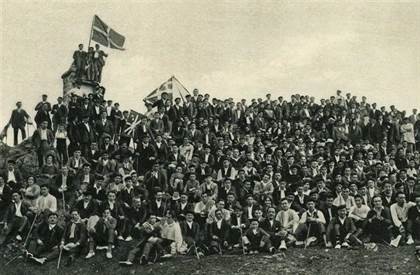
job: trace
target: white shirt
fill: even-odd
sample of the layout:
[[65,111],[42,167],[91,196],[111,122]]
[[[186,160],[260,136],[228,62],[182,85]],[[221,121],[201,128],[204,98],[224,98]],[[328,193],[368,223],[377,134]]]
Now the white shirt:
[[192,228],[193,222],[188,222],[187,220],[187,224],[190,229]]
[[21,212],[21,208],[22,202],[20,201],[19,203],[15,203],[15,205],[16,211],[15,216],[19,217],[23,217],[23,216]]
[[221,229],[222,221],[224,219],[221,219],[217,221],[217,228],[220,229]]
[[252,215],[253,210],[252,212],[253,207],[251,206],[252,207],[248,206],[248,218],[251,219],[253,218],[253,213]]
[[90,128],[88,123],[86,123],[84,124],[88,131],[89,132],[90,132]]
[[47,140],[47,129],[40,129],[40,136],[41,140]]
[[11,181],[16,183],[17,182],[15,177],[14,170],[8,170],[8,182],[9,182]]

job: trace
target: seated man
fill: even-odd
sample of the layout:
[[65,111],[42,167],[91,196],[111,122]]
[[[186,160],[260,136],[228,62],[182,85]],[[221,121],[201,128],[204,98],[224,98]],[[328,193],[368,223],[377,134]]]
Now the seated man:
[[238,205],[234,207],[234,212],[231,216],[231,228],[229,234],[229,244],[234,246],[235,247],[239,247],[239,241],[242,245],[242,243],[241,235],[243,235],[246,228],[247,228],[248,224],[248,219],[243,215],[243,211],[242,206]]
[[30,206],[27,202],[23,201],[20,192],[12,192],[12,203],[8,207],[4,216],[3,222],[4,224],[3,231],[3,235],[1,240],[0,245],[9,240],[12,234],[16,234],[16,241],[22,241],[22,237],[25,230],[27,226],[29,218],[32,216],[32,212],[30,210]]
[[315,208],[316,203],[313,199],[309,199],[307,203],[307,210],[303,213],[299,222],[299,226],[296,230],[296,236],[299,242],[296,242],[296,245],[301,245],[304,240],[305,247],[310,245],[313,242],[323,239],[325,246],[327,246],[326,232],[325,227],[326,222],[323,213]]
[[90,190],[86,190],[82,195],[82,199],[78,201],[77,202],[74,207],[77,209],[80,215],[81,220],[85,223],[89,220],[92,216],[97,215],[98,206],[96,201],[92,199],[93,195],[91,194],[95,191]]
[[407,237],[408,237],[406,233],[407,231],[408,210],[416,204],[412,202],[406,202],[406,195],[402,192],[397,192],[396,197],[396,203],[392,204],[390,207],[391,216],[394,227],[393,230],[396,238],[391,241],[391,245],[398,247],[401,238],[403,242],[410,241],[410,244],[413,244],[412,235],[408,241]]
[[393,226],[392,223],[391,216],[390,212],[388,208],[383,207],[382,202],[382,198],[379,196],[374,196],[372,199],[373,208],[369,212],[367,216],[367,220],[366,231],[371,242],[380,243],[384,242],[389,243],[391,238],[391,230]]
[[361,245],[363,243],[355,237],[356,227],[353,222],[352,218],[347,217],[347,212],[346,205],[339,205],[337,208],[337,216],[332,219],[327,231],[327,239],[328,241],[332,240],[334,244],[336,249],[340,249],[341,247],[345,247],[345,248],[349,247],[349,242],[354,243]]
[[296,211],[290,208],[290,204],[286,197],[281,200],[280,205],[281,209],[277,214],[276,219],[280,224],[280,230],[278,233],[278,238],[280,239],[280,243],[279,250],[287,250],[287,244],[291,244],[296,241],[295,232],[298,226],[299,222],[299,217]]
[[[69,267],[74,261],[76,256],[79,255],[83,247],[87,240],[87,232],[85,224],[81,221],[79,213],[77,209],[74,209],[70,211],[71,219],[69,223],[67,223],[64,230],[65,234],[64,234],[61,242],[60,249],[62,249],[70,255],[66,264]],[[57,253],[55,257],[58,257],[58,253]]]
[[369,206],[366,204],[364,204],[363,196],[357,195],[354,197],[355,201],[355,205],[350,208],[349,214],[348,216],[353,219],[356,229],[355,236],[358,237],[364,232],[367,222],[367,216],[370,210]]
[[183,240],[187,245],[187,249],[193,246],[195,246],[196,249],[200,242],[200,227],[198,223],[194,221],[194,213],[192,209],[188,209],[186,213],[185,220],[180,223],[180,224]]
[[111,211],[107,208],[103,210],[102,217],[98,221],[94,227],[89,229],[88,233],[89,237],[89,252],[85,258],[87,259],[92,258],[95,254],[95,245],[98,250],[105,248],[107,249],[106,256],[107,260],[112,258],[112,247],[114,243],[115,233],[115,229],[117,224],[117,220],[111,216]]
[[49,193],[49,186],[45,184],[40,187],[40,194],[41,194],[37,201],[37,208],[40,213],[47,216],[51,212],[56,212],[57,210],[57,200],[54,196]]
[[[416,245],[416,251],[417,257],[420,257],[420,194],[417,194],[414,196],[416,205],[410,208],[408,212],[407,228],[408,240],[410,240],[410,236],[413,241]],[[407,244],[409,244],[409,241],[407,241]]]
[[62,237],[63,233],[63,229],[58,225],[57,226],[58,217],[57,213],[52,212],[48,215],[48,219],[46,222],[42,222],[35,231],[33,240],[29,243],[29,247],[28,249],[31,254],[29,256],[30,259],[39,264],[43,264],[48,261],[51,260],[53,255],[57,254],[58,248],[61,242]]
[[143,265],[148,263],[151,250],[155,245],[159,249],[162,241],[161,236],[161,228],[157,220],[157,215],[151,214],[148,220],[140,226],[139,224],[134,228],[141,232],[142,237],[139,242],[135,246],[135,247],[130,250],[126,261],[120,261],[119,263],[120,265],[129,266],[133,265],[133,262],[136,256],[141,252],[142,252],[140,259],[140,263]]
[[276,215],[276,211],[274,207],[269,207],[267,210],[267,217],[261,222],[260,227],[262,229],[269,234],[270,240],[270,241],[274,247],[279,247],[279,246],[281,242],[280,235],[281,223],[277,220],[275,219]]
[[118,239],[120,240],[124,240],[124,239],[121,234],[124,230],[125,223],[126,219],[124,211],[122,206],[116,199],[116,192],[114,191],[108,191],[107,196],[107,200],[102,203],[100,208],[102,213],[105,209],[109,208],[111,212],[111,216],[117,220],[117,225]]
[[208,227],[209,247],[211,253],[217,253],[222,254],[222,248],[230,248],[228,243],[230,227],[229,222],[224,219],[222,211],[220,209],[216,209],[215,214],[215,220],[209,219]]
[[145,206],[143,206],[142,202],[140,197],[135,197],[132,202],[132,207],[128,209],[126,220],[126,223],[124,228],[124,232],[122,232],[122,236],[126,236],[125,241],[132,241],[133,239],[134,227],[138,225],[139,226],[143,224],[146,220],[148,214],[147,209]]
[[415,244],[420,244],[420,194],[415,194],[414,198],[415,200],[415,205],[408,210],[407,228],[407,232],[409,237],[411,236],[411,238]]
[[270,252],[275,252],[274,248],[271,244],[270,239],[270,235],[265,231],[259,227],[259,223],[257,219],[252,219],[250,222],[250,227],[245,233],[243,238],[243,242],[247,251],[249,251],[249,254],[255,254],[261,252],[269,251]]

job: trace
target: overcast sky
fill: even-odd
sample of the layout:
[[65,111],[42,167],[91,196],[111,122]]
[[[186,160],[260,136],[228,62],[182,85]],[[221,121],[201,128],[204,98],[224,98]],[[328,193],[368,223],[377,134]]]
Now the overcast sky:
[[190,90],[195,87],[216,97],[227,97],[242,98],[263,97],[268,90],[276,97],[280,95],[287,97],[294,92],[306,93],[320,98],[334,94],[337,89],[352,93],[360,97],[364,95],[381,106],[394,104],[405,110],[420,106],[420,1],[400,3],[364,3],[355,1],[344,3],[265,1],[88,1],[11,1],[3,0],[1,16],[1,75],[0,128],[6,123],[17,100],[22,100],[26,109],[34,116],[33,108],[43,92],[49,94],[52,104],[62,92],[61,74],[69,68],[73,52],[81,42],[87,46],[92,18],[95,13],[109,25],[126,37],[126,51],[104,49],[109,55],[103,74],[103,83],[107,88],[107,97],[121,103],[123,109],[140,109],[144,97],[173,74]]

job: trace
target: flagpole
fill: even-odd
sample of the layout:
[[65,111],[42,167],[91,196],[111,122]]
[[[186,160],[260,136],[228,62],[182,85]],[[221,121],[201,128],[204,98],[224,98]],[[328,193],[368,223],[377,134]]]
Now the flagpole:
[[89,50],[91,42],[93,31],[93,27],[94,19],[96,15],[95,14],[92,20],[91,29],[89,40],[88,47],[87,51],[88,50]]

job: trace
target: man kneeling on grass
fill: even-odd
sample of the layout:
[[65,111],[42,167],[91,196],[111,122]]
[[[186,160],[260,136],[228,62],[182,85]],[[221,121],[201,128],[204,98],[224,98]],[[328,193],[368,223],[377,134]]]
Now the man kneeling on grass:
[[106,258],[111,259],[112,257],[112,247],[114,243],[115,234],[115,230],[117,225],[117,220],[111,216],[111,209],[107,208],[103,210],[102,217],[98,221],[94,227],[89,229],[88,233],[89,237],[89,252],[85,258],[87,259],[92,258],[95,254],[95,245],[97,250],[107,249]]

